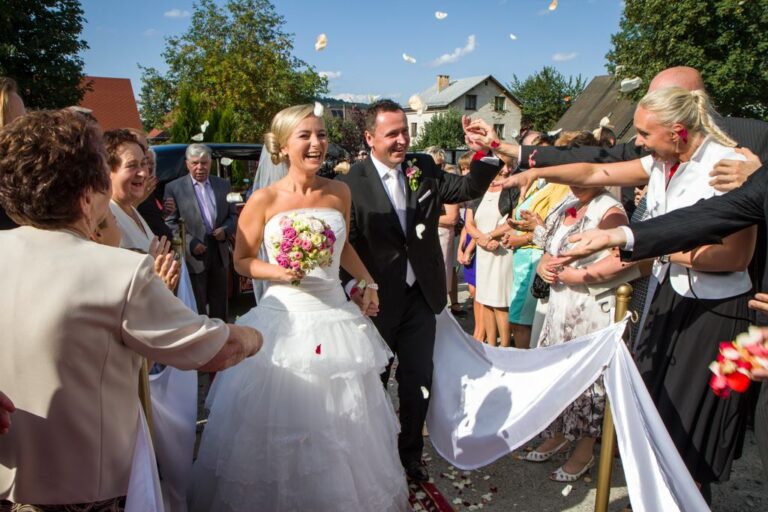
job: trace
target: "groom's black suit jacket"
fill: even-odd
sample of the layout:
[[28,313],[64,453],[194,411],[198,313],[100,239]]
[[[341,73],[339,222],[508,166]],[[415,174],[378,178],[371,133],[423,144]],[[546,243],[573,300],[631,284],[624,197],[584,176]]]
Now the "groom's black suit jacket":
[[[407,226],[404,232],[378,173],[370,157],[353,165],[348,174],[337,177],[351,188],[353,201],[351,214],[349,239],[379,287],[379,297],[384,317],[387,306],[403,300],[407,291],[406,278],[407,260],[410,262],[421,290],[428,304],[435,314],[440,313],[447,303],[444,264],[438,237],[438,221],[443,203],[458,203],[482,196],[499,170],[497,166],[479,161],[473,161],[469,175],[461,176],[443,172],[428,155],[410,155],[402,165],[405,170],[411,160],[421,171],[418,187],[414,192],[406,185],[407,203]],[[352,277],[343,272],[342,279],[345,284]]]

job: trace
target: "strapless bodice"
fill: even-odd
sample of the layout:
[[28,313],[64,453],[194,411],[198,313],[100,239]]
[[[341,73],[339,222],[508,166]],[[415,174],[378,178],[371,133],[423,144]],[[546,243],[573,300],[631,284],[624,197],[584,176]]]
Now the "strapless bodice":
[[325,267],[318,267],[308,272],[298,286],[288,283],[270,282],[264,295],[259,303],[259,307],[296,311],[310,311],[337,307],[346,302],[346,297],[341,286],[339,277],[340,261],[347,234],[346,224],[343,214],[338,210],[331,208],[302,208],[282,212],[269,219],[265,224],[264,237],[269,262],[275,264],[277,252],[269,241],[276,236],[281,236],[280,220],[289,214],[296,213],[314,217],[326,223],[333,231],[336,237],[333,249],[332,265]]

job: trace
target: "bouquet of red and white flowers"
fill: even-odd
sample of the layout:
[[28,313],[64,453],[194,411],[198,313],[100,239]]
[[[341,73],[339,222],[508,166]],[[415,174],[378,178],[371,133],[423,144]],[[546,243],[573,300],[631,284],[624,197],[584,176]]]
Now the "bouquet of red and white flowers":
[[[273,236],[270,241],[276,252],[276,263],[284,268],[288,268],[306,273],[317,267],[326,267],[331,265],[333,258],[333,248],[336,238],[334,232],[324,221],[312,216],[296,213],[292,213],[281,218],[279,222],[282,234]],[[297,286],[300,281],[296,280],[291,283]]]
[[757,369],[768,370],[768,341],[759,327],[750,326],[749,331],[738,335],[734,341],[721,343],[717,359],[710,364],[710,369],[714,374],[710,381],[710,386],[717,396],[727,397],[731,391],[742,392],[747,390],[753,378],[752,371]]

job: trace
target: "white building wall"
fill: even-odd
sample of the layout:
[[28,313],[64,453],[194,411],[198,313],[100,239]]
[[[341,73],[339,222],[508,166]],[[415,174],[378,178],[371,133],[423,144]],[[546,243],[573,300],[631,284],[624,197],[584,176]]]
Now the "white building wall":
[[[505,95],[496,83],[489,79],[470,90],[466,93],[477,95],[476,110],[465,110],[465,94],[449,105],[461,114],[483,119],[490,125],[503,124],[504,128],[503,139],[511,139],[518,135],[520,130],[522,113],[521,108],[506,95],[504,112],[495,112],[495,97]],[[442,108],[438,110],[427,109],[422,115],[415,112],[407,113],[409,132],[413,123],[417,123],[418,136],[413,138],[415,142],[421,134],[424,126],[435,115],[448,109]]]

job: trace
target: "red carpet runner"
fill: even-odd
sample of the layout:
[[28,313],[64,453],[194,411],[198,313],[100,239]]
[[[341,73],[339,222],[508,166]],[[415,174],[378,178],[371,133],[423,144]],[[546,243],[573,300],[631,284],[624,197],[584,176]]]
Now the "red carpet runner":
[[448,501],[432,483],[424,482],[417,483],[409,482],[409,501],[414,511],[439,512],[453,512],[454,510],[452,506]]

